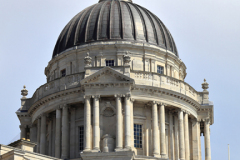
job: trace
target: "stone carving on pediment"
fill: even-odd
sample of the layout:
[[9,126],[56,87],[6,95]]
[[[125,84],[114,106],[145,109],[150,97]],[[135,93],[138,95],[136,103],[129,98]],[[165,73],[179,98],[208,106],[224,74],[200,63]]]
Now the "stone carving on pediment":
[[100,104],[103,105],[102,109],[101,110],[101,114],[106,117],[111,117],[115,115],[116,114],[116,110],[114,106],[109,102],[105,102],[105,103]]
[[121,73],[109,67],[106,67],[93,74],[87,77],[81,81],[82,86],[83,85],[89,83],[95,83],[96,85],[96,82],[104,83],[108,83],[112,82],[110,83],[123,82],[127,82],[134,83],[134,80],[132,78],[128,77]]

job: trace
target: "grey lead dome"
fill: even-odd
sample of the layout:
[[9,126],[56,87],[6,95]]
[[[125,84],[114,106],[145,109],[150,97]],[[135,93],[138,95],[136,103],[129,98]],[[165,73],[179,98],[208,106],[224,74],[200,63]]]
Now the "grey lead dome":
[[131,2],[131,0],[100,0],[99,3],[93,5],[85,9],[76,15],[65,27],[61,33],[57,41],[53,54],[53,58],[58,54],[72,47],[95,42],[112,41],[128,41],[140,43],[147,43],[158,46],[164,49],[168,50],[172,52],[178,57],[177,49],[173,38],[168,30],[158,17],[145,8]]

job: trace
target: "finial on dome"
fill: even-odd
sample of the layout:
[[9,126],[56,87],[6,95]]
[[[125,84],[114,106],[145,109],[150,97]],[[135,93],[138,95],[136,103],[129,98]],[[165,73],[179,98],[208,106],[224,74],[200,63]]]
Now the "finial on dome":
[[87,51],[86,56],[84,59],[85,67],[91,67],[92,61],[92,59],[89,55],[89,51],[88,53]]
[[27,98],[26,97],[28,94],[28,90],[27,90],[25,85],[24,85],[22,90],[21,91],[21,96],[22,94],[23,98]]
[[204,91],[208,91],[207,90],[209,87],[209,85],[206,81],[206,79],[204,79],[204,83],[202,83],[202,89],[203,87]]
[[[132,0],[117,0],[120,1],[132,2]],[[99,0],[99,3],[104,1],[108,1],[106,0]]]

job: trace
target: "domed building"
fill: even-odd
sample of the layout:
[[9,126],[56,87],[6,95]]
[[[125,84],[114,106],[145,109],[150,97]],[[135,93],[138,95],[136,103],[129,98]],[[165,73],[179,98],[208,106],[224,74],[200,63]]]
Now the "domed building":
[[[178,51],[172,35],[160,19],[154,14],[145,8],[134,3],[130,0],[100,0],[98,3],[86,8],[75,16],[62,31],[56,43],[53,53],[52,58],[45,69],[45,74],[48,82],[37,89],[31,98],[26,98],[28,92],[25,87],[22,91],[21,107],[16,113],[20,121],[21,140],[11,144],[11,148],[20,143],[33,148],[35,158],[28,159],[48,159],[103,160],[152,160],[156,159],[167,160],[202,160],[201,146],[205,144],[205,160],[211,160],[210,127],[214,122],[214,116],[213,103],[209,101],[208,84],[205,80],[202,85],[203,91],[198,92],[184,80],[187,74],[185,65],[179,57]],[[200,135],[204,135],[205,143],[201,144]]]

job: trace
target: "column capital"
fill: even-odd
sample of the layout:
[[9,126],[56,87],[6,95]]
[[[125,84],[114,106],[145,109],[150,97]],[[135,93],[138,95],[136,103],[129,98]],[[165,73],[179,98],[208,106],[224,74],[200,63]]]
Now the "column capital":
[[33,128],[37,126],[35,124],[31,124],[27,126],[30,128]]
[[47,117],[49,115],[47,113],[43,113],[39,116],[42,117]]
[[134,98],[130,98],[130,100],[132,103],[136,100]]
[[21,125],[23,124],[19,125],[20,130],[21,129],[23,129],[27,128],[27,125]]
[[206,124],[210,124],[210,119],[208,118],[201,120]]
[[187,111],[181,108],[179,108],[178,111],[178,113],[181,112],[185,113]]
[[155,102],[160,106],[166,106],[168,104],[161,102]]
[[89,95],[86,95],[82,98],[87,99],[89,99],[93,96]]
[[76,109],[76,107],[75,106],[71,106],[70,109],[71,111],[75,111]]
[[94,99],[99,100],[100,96],[101,95],[92,95],[91,97]]
[[157,104],[158,106],[159,102],[155,101],[151,101],[149,102],[148,103],[149,106]]
[[124,96],[121,94],[115,94],[114,97],[116,98],[120,98]]
[[131,94],[129,93],[125,94],[122,96],[126,98],[131,98]]
[[67,104],[62,104],[58,106],[57,109],[63,109],[67,107],[71,107]]

